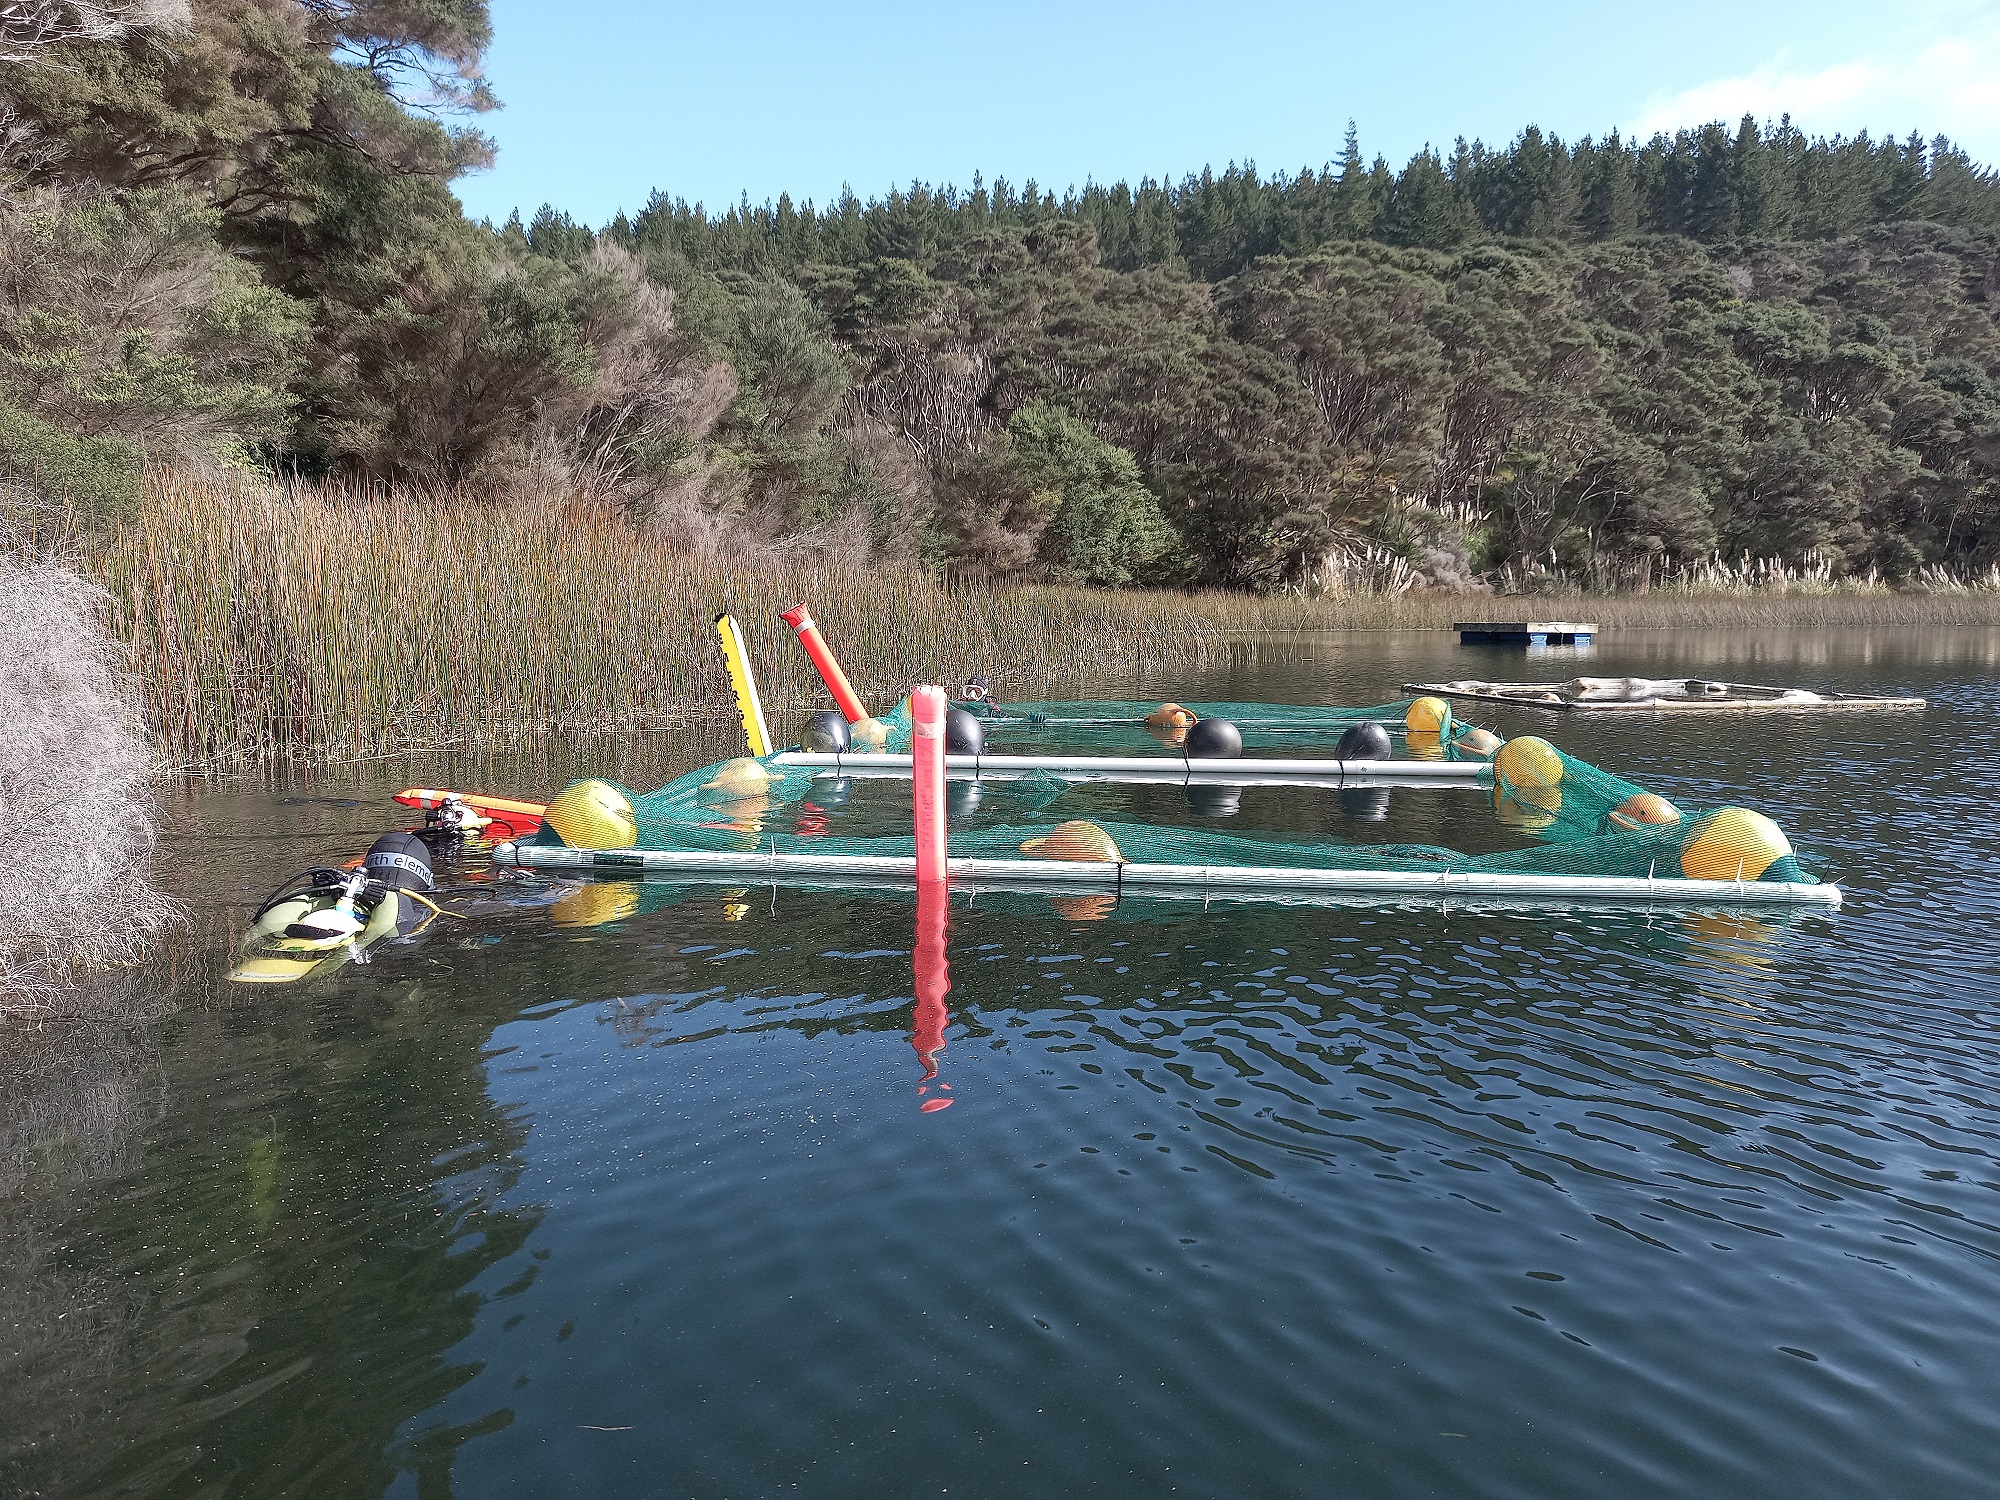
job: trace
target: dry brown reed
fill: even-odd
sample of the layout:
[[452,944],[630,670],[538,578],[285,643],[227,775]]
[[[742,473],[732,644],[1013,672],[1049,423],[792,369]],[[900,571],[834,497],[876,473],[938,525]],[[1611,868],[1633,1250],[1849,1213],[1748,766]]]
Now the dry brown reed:
[[75,995],[78,972],[137,961],[179,913],[149,882],[156,820],[152,791],[158,764],[141,723],[136,690],[104,625],[107,601],[102,591],[54,560],[0,555],[0,813],[0,1016],[61,1014]]
[[529,735],[648,728],[730,711],[731,698],[711,622],[725,608],[743,623],[774,725],[781,732],[825,696],[777,613],[806,600],[867,700],[888,704],[914,683],[986,671],[1009,696],[1032,697],[1077,678],[1184,667],[1222,656],[1243,633],[1443,627],[1466,617],[1582,614],[1612,629],[1697,625],[1741,627],[2000,623],[2000,595],[1984,591],[1921,595],[1872,590],[1502,598],[1423,591],[1340,597],[1173,594],[951,584],[913,566],[873,564],[840,554],[695,555],[601,507],[557,498],[503,505],[464,496],[275,487],[158,472],[139,520],[88,549],[89,564],[113,595],[115,627],[131,644],[152,721],[172,758],[183,764],[225,764],[278,755],[343,761],[426,747],[507,745]]
[[865,698],[888,705],[914,682],[991,671],[1021,695],[1084,669],[1172,667],[1219,648],[1220,637],[1181,601],[1052,588],[996,591],[945,584],[915,567],[767,552],[735,560],[691,554],[590,504],[509,505],[404,492],[363,499],[328,490],[284,490],[158,474],[140,519],[92,548],[92,564],[115,600],[114,618],[144,683],[149,716],[173,758],[184,764],[229,762],[278,753],[348,760],[414,747],[502,743],[540,732],[577,733],[668,724],[727,709],[732,701],[712,623],[719,610],[734,612],[746,631],[768,710],[780,717],[820,703],[825,695],[777,613],[806,600]]

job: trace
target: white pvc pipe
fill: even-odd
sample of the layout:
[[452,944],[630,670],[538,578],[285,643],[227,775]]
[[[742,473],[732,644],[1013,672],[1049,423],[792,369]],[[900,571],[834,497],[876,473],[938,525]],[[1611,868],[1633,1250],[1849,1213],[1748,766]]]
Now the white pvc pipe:
[[[1143,771],[1049,773],[1068,781],[1110,783],[1125,785],[1288,786],[1325,790],[1345,788],[1398,788],[1480,792],[1491,783],[1471,780],[1407,777],[1386,773],[1344,777],[1305,774],[1259,775],[1250,778],[1209,775],[1190,776],[1178,763],[1167,763],[1163,769]],[[837,767],[811,768],[819,778],[909,780],[908,767],[860,768],[850,755]],[[994,769],[988,756],[981,769],[947,769],[948,780],[1005,782],[1024,779],[1036,772]]]
[[[1021,755],[946,755],[946,770],[1003,776],[1043,771],[1058,775],[1112,779],[1143,773],[1147,778],[1237,783],[1307,779],[1373,784],[1396,781],[1477,783],[1491,774],[1490,762],[1394,760],[1346,761],[1323,759],[1243,758],[1232,759]],[[771,758],[780,767],[822,768],[839,772],[909,774],[912,762],[908,754],[866,753],[834,754],[787,750]]]
[[[1426,897],[1497,896],[1530,897],[1559,903],[1587,899],[1715,904],[1840,905],[1842,892],[1834,884],[1463,872],[1422,872],[1313,869],[1276,866],[1218,866],[959,858],[948,860],[950,880],[1161,894],[1235,893],[1236,897],[1346,891]],[[874,877],[914,882],[917,862],[909,856],[854,856],[713,851],[598,851],[508,843],[494,849],[494,862],[552,869],[671,873],[687,879],[750,879],[762,883],[811,883],[815,877]]]

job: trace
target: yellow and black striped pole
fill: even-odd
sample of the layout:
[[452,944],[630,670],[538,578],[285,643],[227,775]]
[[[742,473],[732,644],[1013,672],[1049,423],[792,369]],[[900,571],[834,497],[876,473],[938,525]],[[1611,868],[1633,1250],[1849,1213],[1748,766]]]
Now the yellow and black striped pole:
[[714,623],[720,640],[741,715],[750,754],[761,759],[771,754],[773,749],[761,702],[738,625],[732,615],[724,613],[717,616]]

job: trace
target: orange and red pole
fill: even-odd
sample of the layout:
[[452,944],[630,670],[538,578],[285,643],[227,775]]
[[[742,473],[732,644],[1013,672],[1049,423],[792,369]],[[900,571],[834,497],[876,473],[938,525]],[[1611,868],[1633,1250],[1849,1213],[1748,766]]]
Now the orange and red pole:
[[853,724],[870,716],[857,696],[833,653],[824,640],[805,604],[801,604],[781,613],[781,618],[793,628],[843,715]]

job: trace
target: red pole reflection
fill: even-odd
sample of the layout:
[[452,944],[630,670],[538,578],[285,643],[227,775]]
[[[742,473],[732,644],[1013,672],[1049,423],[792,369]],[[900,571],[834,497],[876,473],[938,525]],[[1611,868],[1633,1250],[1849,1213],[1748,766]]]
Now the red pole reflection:
[[[928,1094],[938,1072],[935,1055],[944,1048],[949,1014],[944,1000],[950,989],[946,938],[949,908],[949,887],[944,881],[925,881],[918,884],[916,908],[916,936],[913,958],[915,990],[912,1043],[924,1070],[918,1089],[920,1095]],[[919,1108],[926,1113],[947,1109],[954,1100],[941,1096],[927,1099]],[[938,1081],[938,1089],[947,1095],[952,1085]]]

